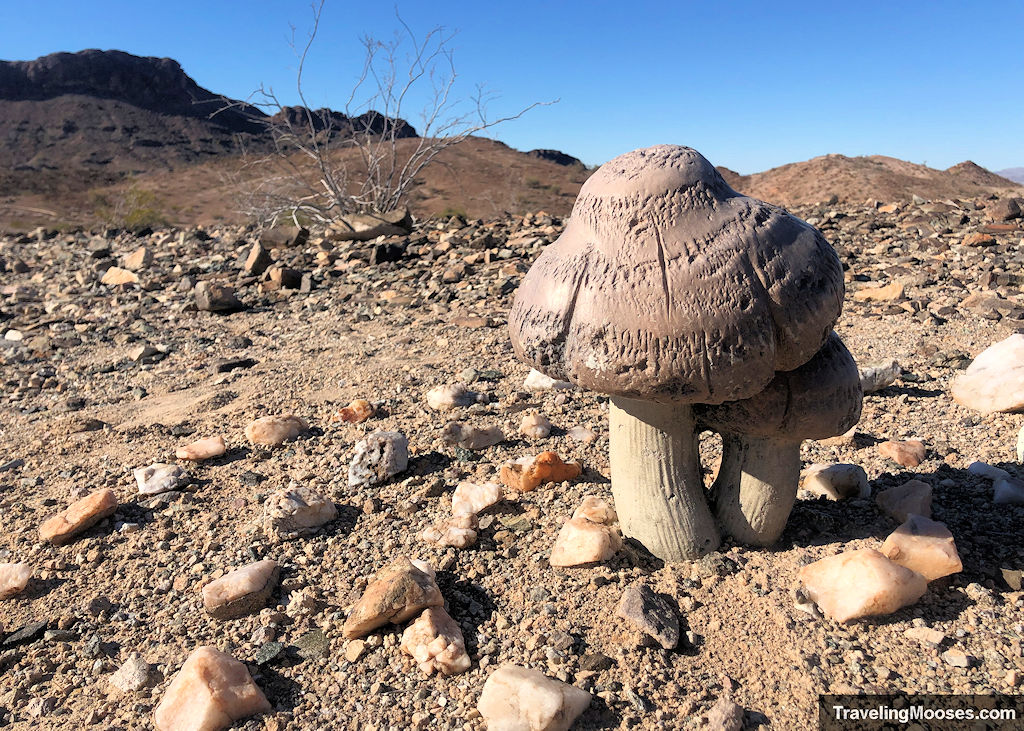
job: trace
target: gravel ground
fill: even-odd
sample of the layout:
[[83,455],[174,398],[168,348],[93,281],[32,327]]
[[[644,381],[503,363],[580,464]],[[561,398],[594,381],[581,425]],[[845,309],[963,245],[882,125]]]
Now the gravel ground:
[[[558,529],[586,494],[610,499],[606,397],[577,390],[526,392],[504,322],[519,277],[563,223],[544,214],[487,222],[427,222],[409,236],[369,243],[339,243],[317,237],[270,251],[278,262],[306,275],[305,291],[280,289],[238,269],[256,236],[243,230],[158,231],[140,235],[45,232],[0,239],[0,331],[0,371],[4,386],[0,412],[0,561],[31,563],[36,573],[26,591],[0,606],[0,727],[146,729],[171,677],[195,647],[212,644],[246,663],[276,710],[237,729],[482,729],[475,705],[487,674],[502,662],[533,667],[595,694],[576,729],[699,728],[716,700],[727,694],[745,708],[745,728],[805,729],[815,725],[819,692],[1014,693],[1023,670],[1024,597],[1004,582],[1002,569],[1024,569],[1023,506],[993,505],[990,482],[965,471],[977,459],[1021,475],[1014,450],[1021,417],[1012,414],[978,415],[948,397],[950,381],[981,350],[1024,326],[1021,294],[1024,229],[990,219],[991,200],[803,208],[793,211],[822,228],[847,266],[847,305],[837,329],[861,366],[895,358],[904,370],[894,385],[865,398],[863,417],[851,439],[803,445],[804,462],[853,462],[867,470],[873,493],[915,477],[933,485],[934,518],[948,524],[964,562],[963,573],[932,582],[923,600],[890,616],[843,626],[795,607],[800,566],[850,548],[875,547],[897,526],[868,499],[832,503],[802,493],[781,542],[767,551],[730,545],[696,562],[663,565],[630,545],[598,567],[553,570],[546,561]],[[365,656],[348,663],[341,625],[374,571],[401,555],[430,560],[452,616],[462,627],[474,665],[462,675],[425,677],[398,648],[402,627],[372,633]],[[450,512],[451,493],[460,480],[494,480],[502,462],[546,449],[585,465],[581,479],[519,495],[484,513],[476,546],[463,550],[425,545],[416,533]],[[265,557],[281,562],[282,584],[262,613],[226,622],[203,612],[201,586],[238,566]],[[294,482],[334,499],[339,517],[311,536],[274,542],[260,528],[265,496]],[[640,581],[673,598],[686,634],[678,650],[665,650],[614,615],[622,590]],[[410,439],[409,470],[379,487],[350,489],[346,470],[356,441],[374,430],[399,430]],[[187,467],[194,481],[184,492],[138,497],[131,470],[173,458],[174,447],[218,433],[230,447],[224,457]],[[38,526],[76,497],[109,486],[122,502],[115,515],[61,548],[39,542]],[[276,450],[247,445],[243,429],[257,417],[292,412],[308,420],[310,432]],[[473,454],[444,444],[440,430],[452,418],[505,430],[505,442]],[[233,285],[246,308],[226,315],[196,310],[192,287],[204,279]],[[425,391],[461,379],[489,399],[442,415],[425,406]],[[135,651],[154,667],[149,688],[125,694],[110,686],[109,677]],[[924,440],[928,458],[911,472],[879,455],[878,442],[912,438]],[[128,286],[100,284],[102,274],[143,245],[154,255]],[[360,425],[331,421],[331,414],[357,397],[377,403],[378,414]],[[549,417],[556,429],[543,441],[519,436],[519,421],[532,409]],[[859,288],[901,282],[906,294],[892,301],[854,302]],[[941,645],[927,645],[905,633],[923,625],[943,633]],[[710,482],[720,442],[708,434],[701,446]],[[951,648],[970,656],[969,667],[953,667],[940,656]],[[581,424],[599,436],[588,445],[564,432]],[[10,635],[36,622],[27,639]]]

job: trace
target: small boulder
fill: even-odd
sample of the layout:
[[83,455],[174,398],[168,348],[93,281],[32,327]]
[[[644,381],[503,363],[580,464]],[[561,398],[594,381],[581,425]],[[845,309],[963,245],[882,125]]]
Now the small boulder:
[[396,560],[379,572],[374,581],[370,583],[360,599],[353,607],[346,620],[342,633],[346,639],[359,638],[388,623],[401,624],[429,607],[441,607],[444,601],[435,581],[433,569],[427,563],[402,557]]
[[331,224],[328,235],[328,239],[340,241],[368,241],[383,236],[402,236],[410,233],[412,225],[412,218],[408,209],[401,209],[384,213],[354,213],[339,218]]
[[1024,409],[1024,334],[1014,333],[1007,338],[990,346],[975,358],[968,368],[958,375],[951,385],[951,394],[958,403],[983,413],[1004,412],[1015,412]]
[[204,608],[211,617],[223,620],[232,619],[255,613],[264,608],[279,579],[280,570],[275,560],[262,560],[241,567],[205,585],[202,590]]
[[531,413],[524,416],[520,425],[520,432],[525,436],[532,439],[545,439],[551,434],[552,424],[544,415],[537,413]]
[[443,519],[420,532],[420,538],[426,542],[444,547],[449,546],[461,549],[468,548],[475,544],[477,537],[478,520],[475,514],[456,514],[451,517]]
[[931,505],[932,489],[929,484],[919,480],[910,480],[904,484],[883,491],[877,495],[875,501],[877,506],[885,513],[901,523],[906,521],[910,515],[919,515],[927,518],[931,518]]
[[191,654],[171,682],[154,715],[154,722],[158,731],[216,731],[227,728],[240,719],[272,711],[272,707],[260,689],[253,681],[245,665],[213,647],[205,646],[197,649]]
[[668,598],[655,592],[644,584],[635,584],[625,590],[617,606],[616,615],[628,621],[645,634],[655,639],[664,649],[674,649],[678,645],[680,637],[679,619]]
[[802,471],[800,487],[816,495],[822,495],[834,501],[851,498],[864,498],[869,496],[871,491],[866,472],[860,465],[847,464],[812,464]]
[[124,257],[122,264],[123,268],[135,272],[148,268],[151,264],[153,260],[153,255],[150,249],[143,245],[130,254]]
[[118,506],[116,495],[112,489],[106,488],[96,491],[73,503],[60,513],[44,522],[39,529],[40,539],[55,545],[62,545],[71,541],[74,537],[95,525],[115,512]]
[[555,452],[545,451],[534,457],[527,457],[502,465],[500,477],[503,484],[513,490],[521,492],[530,492],[542,484],[572,480],[582,474],[582,465],[577,462],[564,462]]
[[218,457],[224,455],[226,451],[226,444],[223,436],[217,435],[217,436],[201,439],[191,443],[177,448],[175,452],[175,458],[192,461],[201,461]]
[[408,466],[408,440],[402,433],[393,431],[377,431],[356,443],[353,456],[350,463],[348,473],[348,486],[369,486],[379,484],[404,471]]
[[194,297],[196,306],[200,311],[221,312],[228,312],[242,309],[242,303],[238,298],[233,287],[208,281],[202,281],[195,286]]
[[479,402],[486,403],[486,396],[471,390],[463,383],[456,383],[437,386],[429,390],[425,397],[427,405],[434,410],[444,411],[460,407],[466,407]]
[[425,610],[404,632],[401,639],[401,649],[415,660],[419,668],[428,676],[437,671],[446,676],[462,673],[469,669],[471,662],[466,650],[463,634],[458,624],[440,607],[433,607]]
[[24,563],[0,563],[0,599],[6,599],[16,595],[23,591],[32,575],[33,571],[32,567],[28,564]]
[[918,466],[924,461],[927,451],[924,443],[919,440],[909,440],[905,441],[888,441],[881,443],[878,447],[879,453],[884,457],[888,458],[905,467],[913,468]]
[[927,580],[921,575],[890,560],[874,549],[860,549],[825,558],[801,568],[799,575],[807,595],[826,615],[839,622],[845,622],[862,617],[889,614],[916,602],[927,591]]
[[259,242],[255,242],[250,248],[242,264],[242,268],[245,273],[251,276],[258,276],[262,274],[273,264],[273,260],[265,247]]
[[505,663],[487,678],[476,707],[491,731],[567,731],[591,703],[591,695],[585,691],[546,676],[541,672]]
[[496,483],[490,482],[481,484],[466,482],[459,482],[452,496],[452,511],[454,515],[475,515],[503,500],[503,491],[501,486]]
[[132,472],[138,487],[138,495],[154,495],[175,490],[187,485],[191,482],[191,477],[181,466],[161,463],[155,463],[149,466],[136,469]]
[[881,553],[892,561],[908,568],[922,575],[929,581],[960,572],[962,565],[951,533],[943,523],[931,520],[920,515],[910,515],[904,523],[886,538],[880,549]]
[[308,423],[302,418],[293,414],[260,417],[246,427],[245,436],[253,444],[274,447],[280,446],[286,442],[294,439],[309,429]]
[[476,427],[457,421],[451,421],[444,428],[442,432],[442,439],[448,444],[471,450],[480,450],[498,444],[504,440],[505,436],[500,426],[482,427]]
[[313,532],[319,527],[337,518],[337,508],[333,501],[306,487],[300,485],[275,492],[264,502],[263,528],[269,536],[279,539],[290,539]]

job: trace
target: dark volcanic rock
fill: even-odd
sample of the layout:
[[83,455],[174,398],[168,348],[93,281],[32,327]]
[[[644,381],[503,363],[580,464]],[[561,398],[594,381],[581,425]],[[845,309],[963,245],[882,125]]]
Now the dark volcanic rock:
[[572,156],[557,150],[545,149],[535,149],[527,152],[529,156],[545,160],[561,165],[566,166],[576,165],[583,166],[582,161]]

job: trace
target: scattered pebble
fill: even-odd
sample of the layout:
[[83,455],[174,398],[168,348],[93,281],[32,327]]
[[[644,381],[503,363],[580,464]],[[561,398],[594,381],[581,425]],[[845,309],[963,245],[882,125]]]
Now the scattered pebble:
[[200,461],[215,458],[224,455],[226,451],[226,446],[224,438],[218,434],[217,436],[201,439],[184,446],[177,448],[175,454],[176,458],[193,461]]
[[308,423],[300,417],[293,414],[275,416],[260,417],[245,428],[245,436],[252,444],[276,447],[294,439],[309,429]]

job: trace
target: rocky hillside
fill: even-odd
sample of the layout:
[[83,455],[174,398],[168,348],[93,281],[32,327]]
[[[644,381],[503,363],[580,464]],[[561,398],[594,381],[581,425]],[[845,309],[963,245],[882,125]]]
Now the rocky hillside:
[[750,175],[742,175],[724,168],[719,169],[732,186],[745,194],[782,205],[794,205],[828,201],[834,196],[841,202],[860,203],[870,199],[889,202],[907,201],[915,197],[930,200],[973,197],[999,191],[1022,192],[1019,184],[995,174],[967,160],[945,170],[940,170],[886,156],[851,157],[835,154],[830,154],[802,162],[793,163]]

